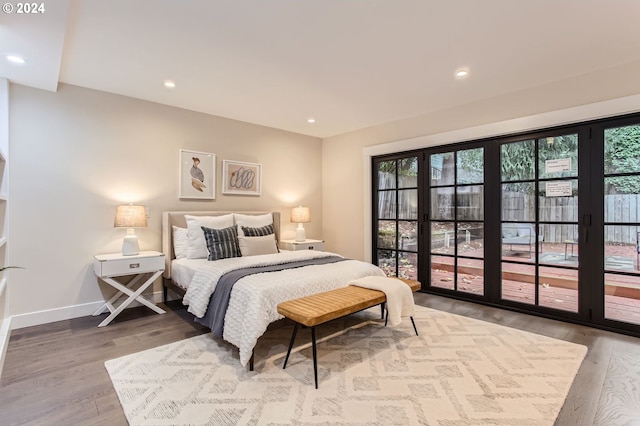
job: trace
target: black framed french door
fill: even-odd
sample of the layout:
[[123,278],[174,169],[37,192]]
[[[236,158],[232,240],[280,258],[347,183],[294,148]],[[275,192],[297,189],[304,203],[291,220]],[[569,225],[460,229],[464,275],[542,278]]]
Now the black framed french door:
[[579,128],[560,129],[498,141],[500,222],[497,230],[500,241],[500,279],[497,302],[561,316],[586,319],[585,302],[581,295],[589,293],[580,282],[582,260],[580,254],[584,252],[586,241],[581,238],[580,218],[588,214],[589,196],[585,191],[590,185],[588,172],[582,180],[583,163],[589,155],[588,132]]
[[635,332],[640,331],[640,310],[637,305],[640,298],[640,119],[635,116],[608,120],[593,125],[592,132],[594,140],[592,166],[594,170],[592,190],[594,201],[594,212],[589,237],[595,248],[589,268],[589,276],[593,278],[593,296],[591,302],[591,321],[610,327]]
[[418,191],[419,181],[419,158],[415,153],[389,157],[374,162],[373,173],[373,181],[374,193],[372,209],[374,217],[373,223],[374,231],[373,258],[375,263],[389,276],[413,279],[418,279],[419,201]]
[[470,297],[481,298],[485,297],[485,246],[484,242],[485,226],[485,148],[481,146],[465,146],[443,150],[431,150],[425,157],[429,172],[424,181],[425,188],[419,192],[426,198],[425,226],[427,263],[428,287],[435,289],[466,294]]
[[640,335],[640,114],[513,135],[424,149],[373,158],[373,258],[389,275],[418,277],[425,291]]

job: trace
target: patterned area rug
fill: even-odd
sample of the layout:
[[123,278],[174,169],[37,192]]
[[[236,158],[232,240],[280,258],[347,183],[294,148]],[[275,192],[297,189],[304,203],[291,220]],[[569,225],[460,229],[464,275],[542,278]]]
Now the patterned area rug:
[[239,364],[237,349],[208,335],[203,335],[108,361],[105,364],[129,422],[133,425],[408,425],[553,425],[588,348],[583,346],[456,315],[416,306],[416,324],[420,335],[416,337],[408,319],[396,327],[383,327],[378,307],[317,327],[319,389],[314,389],[310,333],[304,329],[300,331],[285,371],[282,365],[293,326],[276,327],[267,331],[256,349],[255,371],[251,372]]

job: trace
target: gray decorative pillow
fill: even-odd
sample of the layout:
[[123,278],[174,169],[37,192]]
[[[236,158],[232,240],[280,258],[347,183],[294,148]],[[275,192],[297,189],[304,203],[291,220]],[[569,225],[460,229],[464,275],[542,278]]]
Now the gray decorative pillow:
[[205,239],[208,251],[208,259],[209,261],[241,256],[238,239],[237,228],[233,226],[221,229],[216,229],[208,228],[203,226],[202,229]]
[[248,256],[279,253],[276,243],[274,234],[268,234],[270,235],[254,237],[239,236],[239,245],[241,253],[243,257]]
[[184,216],[187,224],[187,232],[189,240],[189,244],[187,254],[188,259],[202,259],[207,258],[208,254],[206,243],[201,227],[206,227],[214,229],[222,229],[233,225],[233,214],[230,213],[222,216],[200,216],[186,215]]
[[275,234],[273,223],[265,226],[259,227],[249,227],[241,226],[243,233],[245,237],[253,237],[264,236],[272,234]]

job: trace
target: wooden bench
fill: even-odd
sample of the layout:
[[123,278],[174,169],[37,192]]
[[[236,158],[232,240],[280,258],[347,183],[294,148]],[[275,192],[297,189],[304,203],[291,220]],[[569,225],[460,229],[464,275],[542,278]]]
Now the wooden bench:
[[[315,326],[377,305],[381,305],[384,318],[386,298],[385,292],[350,285],[344,287],[288,301],[278,304],[277,311],[286,318],[293,320],[295,325],[283,367],[285,369],[300,324],[311,328],[311,332],[315,387],[318,389]],[[402,279],[414,293],[420,289],[420,283],[414,280]],[[419,335],[412,316],[411,321],[416,335]]]

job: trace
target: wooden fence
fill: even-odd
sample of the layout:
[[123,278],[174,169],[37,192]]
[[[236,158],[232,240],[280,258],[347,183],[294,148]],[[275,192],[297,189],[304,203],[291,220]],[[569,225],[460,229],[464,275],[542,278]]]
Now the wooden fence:
[[[400,192],[392,191],[380,191],[378,194],[378,214],[380,218],[395,218],[416,220],[418,216],[418,204],[417,183],[417,176],[399,176],[397,186],[395,175],[391,173],[380,172],[378,175],[379,183],[378,188],[382,190],[399,188]],[[399,195],[397,216],[396,213],[396,193],[400,194]],[[413,189],[402,190],[402,188],[411,188]]]
[[[606,226],[604,235],[606,243],[637,244],[640,226],[627,225],[627,223],[640,223],[640,194],[618,194],[614,195],[606,195],[604,200],[605,222],[620,223],[621,226]],[[395,175],[387,173],[379,173],[379,192],[378,205],[380,218],[417,219],[418,194],[416,189],[397,192],[384,190],[396,188]],[[567,222],[579,223],[577,197],[542,197],[539,202],[540,222]],[[535,196],[519,192],[504,192],[502,196],[502,220],[511,221],[533,222],[535,218]],[[578,225],[541,224],[539,232],[544,242],[555,243],[578,240]],[[482,209],[459,206],[465,210],[464,220],[481,220]],[[399,176],[399,188],[416,188],[416,176]],[[398,209],[396,213],[396,193],[401,194],[397,204]],[[468,197],[473,194],[458,194]]]
[[[614,195],[606,195],[604,202],[605,222],[617,223],[621,225],[605,226],[604,237],[605,243],[637,244],[639,227],[626,224],[631,223],[640,223],[640,194],[618,194]],[[540,199],[539,203],[540,222],[579,222],[577,197],[545,197]],[[521,193],[504,193],[502,213],[503,220],[528,222],[535,220],[535,211],[534,196]],[[577,241],[578,237],[578,225],[556,225],[542,224],[540,230],[545,242],[563,242],[568,240]]]

